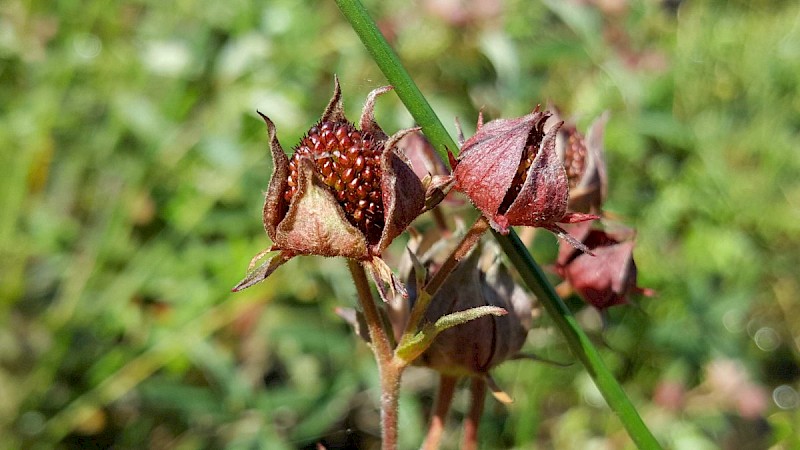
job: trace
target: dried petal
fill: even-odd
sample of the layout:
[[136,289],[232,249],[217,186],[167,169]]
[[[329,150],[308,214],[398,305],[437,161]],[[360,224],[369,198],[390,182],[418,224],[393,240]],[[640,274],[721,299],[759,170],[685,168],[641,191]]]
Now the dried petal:
[[422,212],[425,205],[425,192],[420,181],[409,166],[394,150],[397,142],[405,132],[409,132],[415,129],[401,131],[392,136],[387,143],[387,149],[382,156],[381,163],[383,175],[381,181],[385,219],[385,223],[380,241],[373,249],[374,254],[380,254],[390,244],[392,240],[405,230],[418,215]]
[[363,233],[348,221],[343,210],[329,188],[321,179],[310,160],[303,158],[300,162],[298,189],[286,215],[279,225],[274,238],[275,246],[299,254],[312,254],[326,256],[342,256],[359,259],[368,256],[367,242]]

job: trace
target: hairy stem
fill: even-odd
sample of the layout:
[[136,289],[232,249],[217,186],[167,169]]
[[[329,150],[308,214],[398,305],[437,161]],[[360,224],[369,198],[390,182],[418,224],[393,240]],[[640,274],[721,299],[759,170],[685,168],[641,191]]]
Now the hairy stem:
[[373,349],[379,369],[381,392],[381,414],[382,450],[393,450],[397,448],[398,434],[398,405],[400,380],[404,366],[401,361],[395,359],[391,341],[371,291],[367,275],[362,265],[356,260],[348,259],[348,265],[356,288],[358,299],[363,311]]

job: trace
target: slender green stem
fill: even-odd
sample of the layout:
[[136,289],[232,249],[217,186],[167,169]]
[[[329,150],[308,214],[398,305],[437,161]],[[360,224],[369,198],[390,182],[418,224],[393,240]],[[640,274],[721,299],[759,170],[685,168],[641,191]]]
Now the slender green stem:
[[398,405],[400,381],[404,365],[395,358],[388,332],[384,327],[363,266],[356,260],[348,259],[348,266],[352,275],[360,304],[363,310],[373,350],[378,364],[381,388],[381,416],[382,450],[393,450],[397,448],[398,436]]
[[[494,235],[530,289],[535,293],[565,337],[570,349],[584,365],[611,408],[617,414],[633,440],[641,449],[660,449],[660,445],[646,426],[620,386],[603,362],[597,350],[577,323],[574,317],[557,294],[516,234],[512,231],[508,236]],[[359,0],[336,0],[340,9],[360,38],[389,82],[394,86],[399,97],[436,149],[444,158],[445,148],[455,152],[457,147],[389,45]]]
[[[398,57],[379,30],[363,5],[359,0],[336,0],[337,5],[343,14],[364,44],[366,48],[408,109],[417,123],[444,161],[448,161],[446,150],[456,151],[458,147],[444,127],[435,113],[422,94],[414,81],[402,65]],[[409,107],[407,101],[414,104],[413,108]]]

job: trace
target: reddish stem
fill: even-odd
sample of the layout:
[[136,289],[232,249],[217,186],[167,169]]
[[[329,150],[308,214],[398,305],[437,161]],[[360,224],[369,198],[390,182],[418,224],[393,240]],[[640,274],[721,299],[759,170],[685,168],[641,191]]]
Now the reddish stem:
[[348,259],[348,266],[351,272],[368,329],[373,351],[378,364],[381,389],[381,416],[382,450],[393,450],[397,448],[398,436],[398,406],[400,379],[405,366],[401,360],[395,358],[390,339],[370,288],[366,273],[362,265],[356,260]]
[[464,422],[464,426],[463,443],[461,447],[462,450],[478,450],[478,429],[483,410],[486,394],[486,383],[483,378],[473,377],[470,388],[471,398],[470,411]]
[[450,274],[455,268],[460,260],[464,258],[471,248],[475,246],[481,237],[489,228],[489,224],[484,216],[480,216],[459,243],[424,287],[429,296],[420,298],[413,306],[405,329],[405,333],[416,333],[431,300]]
[[436,450],[439,448],[441,439],[449,410],[452,401],[457,379],[456,377],[441,375],[440,380],[439,387],[436,400],[431,418],[427,435],[423,444],[420,450]]

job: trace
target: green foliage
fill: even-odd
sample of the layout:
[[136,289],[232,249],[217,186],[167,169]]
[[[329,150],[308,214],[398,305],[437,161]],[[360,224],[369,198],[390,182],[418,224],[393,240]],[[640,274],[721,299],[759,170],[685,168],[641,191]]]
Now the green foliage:
[[[377,378],[371,354],[332,311],[337,306],[353,306],[355,293],[343,260],[296,257],[257,287],[232,296],[228,290],[243,276],[251,255],[269,244],[260,223],[260,209],[271,168],[258,108],[273,119],[288,150],[319,115],[330,94],[333,72],[341,78],[347,112],[356,118],[365,94],[385,81],[332,2],[208,2],[9,2],[0,6],[0,200],[0,447],[261,448],[372,446],[377,438]],[[609,311],[607,330],[592,332],[603,356],[657,437],[669,448],[797,446],[793,425],[800,421],[798,367],[800,232],[800,96],[800,10],[794,2],[684,2],[676,11],[658,2],[631,1],[621,10],[551,1],[507,0],[502,12],[452,21],[428,3],[371,2],[367,4],[452,135],[459,116],[469,136],[481,106],[489,118],[522,114],[549,99],[584,126],[605,109],[612,111],[606,138],[610,176],[609,209],[637,227],[639,284],[658,290],[659,297]],[[501,365],[494,378],[516,401],[510,408],[488,401],[480,436],[486,448],[543,448],[632,447],[631,441],[579,365],[562,368],[522,360]],[[401,436],[404,448],[418,445],[435,382],[426,371],[410,371],[401,398]],[[538,320],[525,348],[546,359],[569,361],[572,356],[546,316]],[[412,124],[400,102],[387,95],[377,106],[377,118],[388,132]],[[457,397],[448,431],[454,443],[467,403]],[[552,256],[546,236],[533,245],[536,257]],[[590,330],[597,316],[584,308],[577,315]]]

